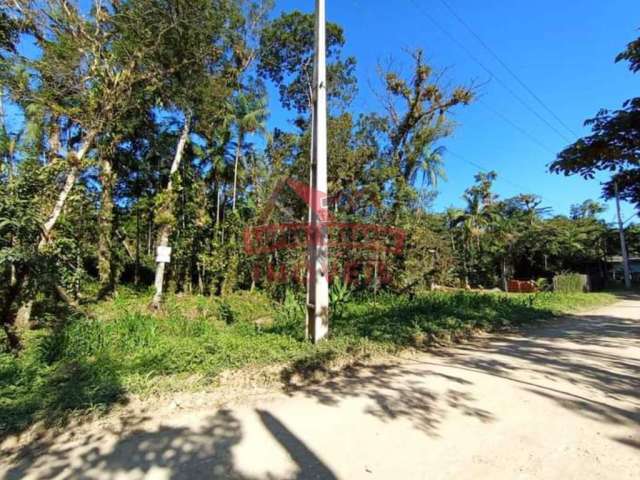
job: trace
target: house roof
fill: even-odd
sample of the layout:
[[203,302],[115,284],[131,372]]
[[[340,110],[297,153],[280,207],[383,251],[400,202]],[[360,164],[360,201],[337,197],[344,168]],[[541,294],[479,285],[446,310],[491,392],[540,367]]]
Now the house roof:
[[[623,261],[623,257],[621,256],[612,256],[607,258],[608,263],[622,263]],[[640,257],[629,257],[629,261],[632,262],[640,262]]]

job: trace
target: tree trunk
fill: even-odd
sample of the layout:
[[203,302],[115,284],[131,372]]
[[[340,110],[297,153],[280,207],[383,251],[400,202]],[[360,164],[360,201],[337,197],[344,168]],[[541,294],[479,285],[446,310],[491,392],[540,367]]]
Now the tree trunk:
[[[58,220],[63,210],[67,200],[76,182],[80,172],[80,166],[87,153],[90,149],[97,134],[97,131],[89,131],[86,135],[83,144],[77,153],[73,152],[68,155],[68,159],[71,167],[62,190],[58,193],[58,198],[48,218],[41,228],[41,234],[38,246],[38,251],[42,251],[50,241],[50,235]],[[15,317],[12,322],[16,327],[24,329],[30,327],[33,300],[29,300],[21,305]],[[11,315],[13,304],[19,297],[29,283],[29,276],[25,273],[21,281],[17,282],[17,294],[12,297],[11,304],[7,306],[7,315]]]
[[[79,173],[79,167],[73,166],[67,176],[64,187],[60,192],[58,198],[51,214],[43,226],[40,239],[38,246],[38,251],[42,251],[50,241],[50,234],[58,220],[62,212],[67,199],[71,191],[77,180]],[[31,327],[31,318],[34,300],[28,300],[20,306],[16,316],[16,325],[19,330],[27,329]],[[24,286],[29,282],[26,276],[23,282]],[[21,291],[25,288],[20,288]]]
[[140,252],[141,242],[140,219],[140,210],[138,205],[136,205],[136,237],[135,258],[134,283],[137,287],[140,282]]
[[112,256],[113,244],[113,221],[114,215],[113,190],[115,182],[115,176],[111,159],[107,156],[101,160],[101,173],[100,177],[102,185],[101,200],[101,206],[98,218],[99,228],[98,255],[98,263],[100,290],[99,297],[102,298],[112,293],[115,285],[115,273],[113,267],[113,260]]
[[[155,287],[155,293],[151,303],[151,307],[156,310],[160,309],[162,301],[165,269],[165,262],[157,262],[154,285]],[[159,237],[158,246],[167,247],[169,240],[169,228],[162,227]]]
[[216,200],[216,227],[219,227],[220,221],[220,200],[222,193],[221,194],[220,182],[217,182],[217,186],[216,187],[217,191]]
[[61,143],[61,134],[59,122],[59,117],[53,117],[51,124],[51,130],[49,133],[49,153],[46,157],[49,163],[52,164],[56,162],[60,159]]
[[[164,193],[171,193],[173,188],[172,178],[179,168],[190,131],[190,117],[188,114],[185,119],[185,123],[180,137],[177,146],[170,172],[169,180]],[[163,292],[164,277],[166,264],[163,262],[157,262],[155,281],[155,293],[151,304],[151,308],[157,310],[161,307]],[[168,247],[171,230],[171,225],[166,223],[159,228],[158,242],[157,247]]]
[[243,140],[243,135],[241,131],[238,136],[238,140],[237,145],[234,166],[234,176],[233,191],[232,208],[235,213],[236,210],[237,188],[238,169],[239,163],[241,157]]
[[202,272],[204,268],[203,267],[199,262],[195,265],[197,266],[198,286],[198,290],[200,295],[204,295],[204,283],[203,272]]
[[502,276],[503,290],[504,292],[508,292],[508,280],[507,265],[507,261],[506,257],[503,257],[502,262]]
[[136,261],[136,253],[133,247],[129,243],[124,232],[116,228],[114,232],[118,240],[121,241],[125,252],[131,261]]
[[471,259],[471,254],[470,249],[471,247],[470,242],[467,241],[466,244],[465,251],[463,255],[464,282],[464,288],[468,290],[470,289],[469,272],[469,263]]
[[147,250],[147,256],[150,256],[152,253],[153,221],[153,213],[151,209],[148,210],[147,221],[147,226],[146,230],[147,240],[147,246],[146,244]]

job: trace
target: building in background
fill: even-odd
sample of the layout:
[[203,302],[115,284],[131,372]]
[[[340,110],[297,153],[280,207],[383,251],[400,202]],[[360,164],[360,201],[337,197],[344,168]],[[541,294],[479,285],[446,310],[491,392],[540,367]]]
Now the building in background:
[[[610,276],[611,280],[624,282],[624,275],[623,260],[622,256],[612,256],[607,259],[609,268]],[[629,257],[629,265],[633,283],[640,283],[640,257]]]

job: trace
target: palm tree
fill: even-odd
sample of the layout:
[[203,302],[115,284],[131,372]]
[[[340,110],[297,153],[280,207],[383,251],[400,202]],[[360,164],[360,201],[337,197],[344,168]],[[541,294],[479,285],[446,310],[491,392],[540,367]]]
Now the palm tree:
[[441,146],[432,150],[428,144],[423,150],[417,161],[410,170],[410,182],[415,185],[420,176],[420,185],[422,189],[426,185],[430,187],[436,187],[439,179],[446,179],[444,164],[442,157],[445,149]]
[[242,156],[246,135],[255,133],[266,134],[266,122],[268,115],[266,96],[254,93],[242,94],[237,95],[234,99],[234,107],[233,122],[235,127],[236,141],[235,150],[232,204],[233,211],[236,210],[238,175],[239,164]]
[[453,225],[462,227],[463,239],[465,258],[465,286],[469,286],[469,260],[472,260],[474,247],[478,252],[480,249],[480,240],[495,219],[495,213],[492,208],[495,197],[491,192],[491,186],[496,177],[495,172],[490,172],[486,174],[479,174],[475,176],[477,184],[466,190],[463,197],[467,203],[466,209],[454,220]]

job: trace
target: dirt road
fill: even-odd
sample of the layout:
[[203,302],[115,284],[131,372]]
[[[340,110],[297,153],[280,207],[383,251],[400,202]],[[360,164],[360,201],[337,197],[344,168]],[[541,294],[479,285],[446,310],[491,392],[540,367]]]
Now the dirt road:
[[123,418],[118,426],[110,424],[60,436],[12,459],[4,458],[0,471],[1,478],[189,479],[206,478],[254,479],[581,479],[640,479],[640,300],[636,298],[587,314],[530,328],[525,334],[484,338],[459,348],[448,349],[394,365],[356,369],[325,383],[288,394],[278,394],[221,410],[203,407],[149,410],[146,418]]

